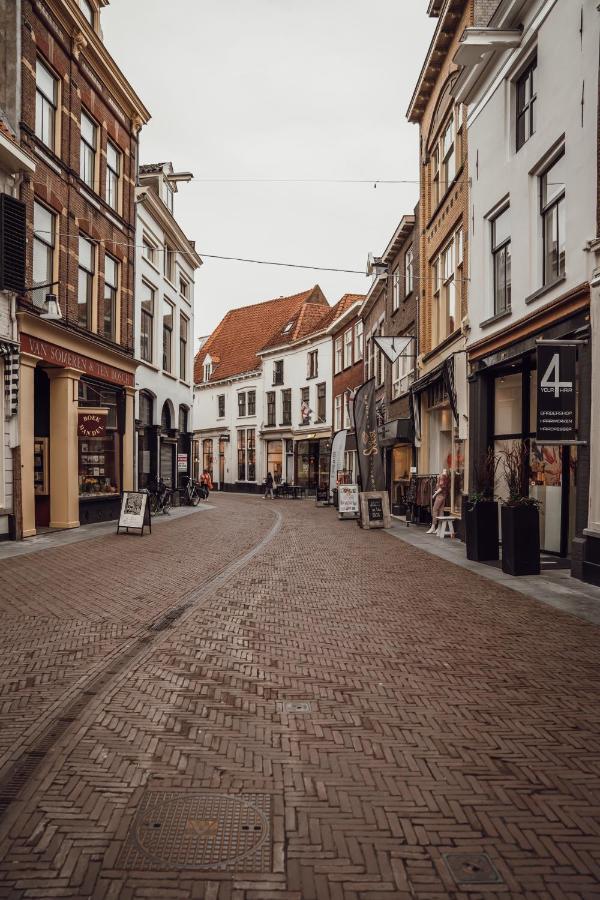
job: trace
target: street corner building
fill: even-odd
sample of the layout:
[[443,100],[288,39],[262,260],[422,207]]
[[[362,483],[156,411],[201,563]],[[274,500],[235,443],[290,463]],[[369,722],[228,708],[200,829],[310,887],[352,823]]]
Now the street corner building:
[[311,492],[328,485],[332,427],[331,397],[333,365],[330,325],[358,300],[356,295],[345,295],[331,308],[319,286],[302,293],[232,310],[225,317],[196,355],[195,368],[194,431],[198,468],[209,471],[216,486],[223,490],[260,492],[267,473],[271,472],[276,485],[293,485]]
[[100,15],[109,0],[42,0],[24,0],[21,6],[21,145],[35,161],[35,174],[27,176],[21,188],[27,219],[26,291],[19,296],[17,313],[20,344],[19,400],[21,464],[21,534],[26,538],[42,527],[67,528],[117,517],[121,491],[134,488],[135,398],[134,316],[135,196],[139,131],[150,115],[109,54],[102,41]]

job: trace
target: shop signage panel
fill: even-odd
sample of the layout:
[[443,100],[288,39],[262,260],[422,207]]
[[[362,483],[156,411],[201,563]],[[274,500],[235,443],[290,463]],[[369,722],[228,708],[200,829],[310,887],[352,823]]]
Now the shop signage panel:
[[178,473],[186,473],[188,470],[188,454],[178,454],[177,459],[177,463]]
[[358,515],[359,511],[359,498],[358,485],[354,484],[346,485],[340,484],[337,489],[338,491],[338,512],[340,515],[347,514]]
[[117,529],[117,534],[122,529],[134,529],[139,530],[142,535],[146,524],[151,531],[151,525],[150,508],[148,503],[149,495],[145,492],[124,492],[122,496],[122,501],[120,514]]
[[39,357],[44,361],[63,368],[72,368],[80,370],[90,376],[122,386],[135,387],[134,374],[117,368],[37,338],[32,337],[22,332],[20,339],[22,351]]
[[367,502],[368,506],[368,516],[370,521],[376,521],[383,520],[384,516],[383,507],[383,502],[381,497],[377,497],[373,498],[368,498]]
[[536,439],[538,443],[576,442],[576,359],[577,350],[575,345],[563,345],[548,343],[537,347],[537,418]]
[[79,411],[78,416],[78,436],[88,438],[103,437],[106,435],[106,427],[108,410],[98,410],[93,412],[83,411]]

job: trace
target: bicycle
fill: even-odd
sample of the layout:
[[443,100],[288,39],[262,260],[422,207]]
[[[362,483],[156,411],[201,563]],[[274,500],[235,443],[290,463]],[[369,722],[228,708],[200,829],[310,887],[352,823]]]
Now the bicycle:
[[184,476],[183,483],[183,491],[180,492],[181,501],[187,505],[197,506],[199,503],[201,498],[198,492],[198,487],[195,481],[189,476]]
[[168,515],[172,506],[172,490],[161,480],[149,491],[150,497],[150,510],[152,515],[157,515],[159,514]]

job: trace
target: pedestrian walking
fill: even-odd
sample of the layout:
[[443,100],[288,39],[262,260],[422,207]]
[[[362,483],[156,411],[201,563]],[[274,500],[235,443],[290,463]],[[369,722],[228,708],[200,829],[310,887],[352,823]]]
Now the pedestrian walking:
[[271,472],[268,472],[265,482],[265,488],[264,499],[266,500],[269,494],[271,499],[274,499],[274,495],[273,488],[274,482],[273,477]]

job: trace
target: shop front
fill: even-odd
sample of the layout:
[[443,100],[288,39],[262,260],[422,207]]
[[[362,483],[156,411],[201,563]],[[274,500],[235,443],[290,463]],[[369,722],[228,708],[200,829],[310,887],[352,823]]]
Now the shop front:
[[34,321],[29,334],[21,321],[20,396],[21,407],[20,430],[22,465],[21,506],[20,512],[24,537],[33,535],[41,528],[72,528],[85,523],[110,520],[118,517],[121,492],[133,488],[134,388],[135,364],[133,360]]
[[[539,501],[540,549],[544,552],[571,559],[576,537],[586,528],[589,488],[589,431],[591,380],[590,369],[589,322],[587,313],[583,312],[549,327],[541,328],[519,341],[504,345],[493,352],[483,353],[476,348],[471,352],[470,417],[473,423],[471,451],[471,464],[475,466],[479,457],[492,447],[498,463],[497,494],[501,499],[507,494],[502,465],[502,451],[522,443],[526,449],[526,474],[529,496]],[[575,341],[577,351],[576,374],[576,440],[572,443],[551,443],[537,439],[538,372],[537,367],[537,349],[545,342]]]
[[266,465],[265,478],[268,471],[272,474],[275,484],[279,485],[284,479],[283,475],[285,454],[285,439],[265,440],[266,450]]
[[379,428],[379,443],[383,453],[384,469],[386,480],[386,486],[390,499],[390,508],[394,515],[405,515],[407,510],[407,496],[409,487],[414,454],[412,421],[408,418],[391,420]]
[[304,439],[298,440],[294,444],[295,456],[295,484],[306,488],[311,491],[316,490],[318,486],[323,489],[328,489],[330,473],[331,438],[320,437],[316,435],[307,435]]

